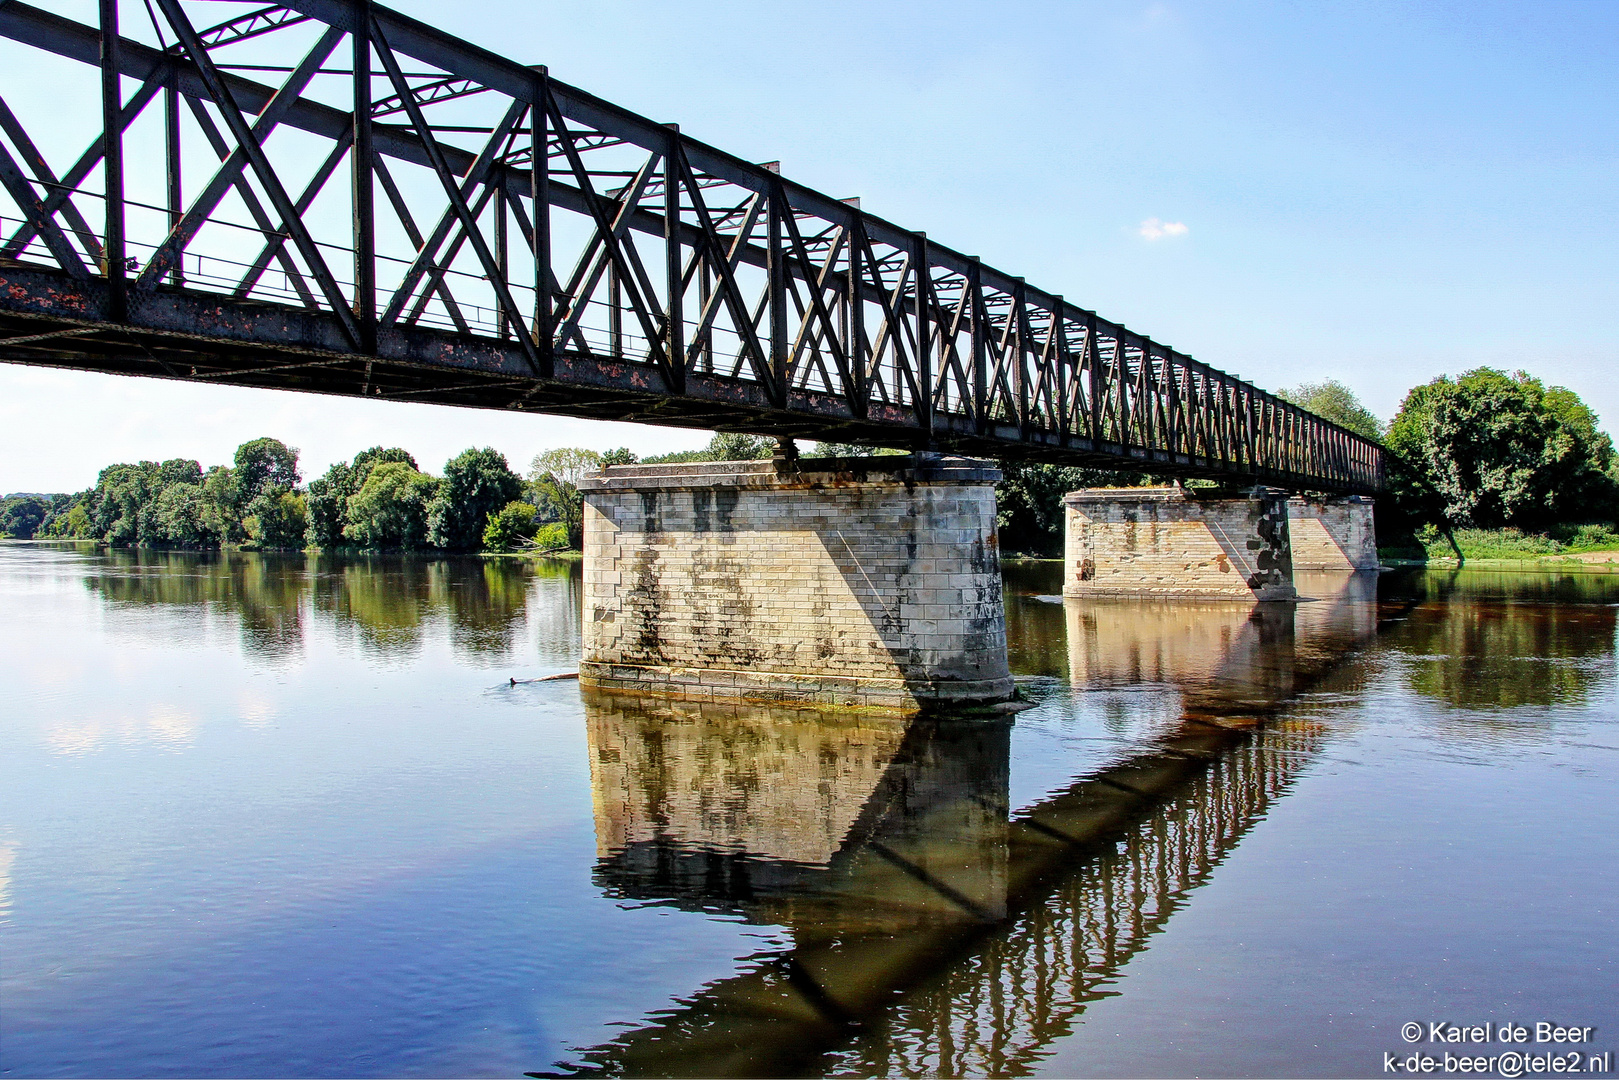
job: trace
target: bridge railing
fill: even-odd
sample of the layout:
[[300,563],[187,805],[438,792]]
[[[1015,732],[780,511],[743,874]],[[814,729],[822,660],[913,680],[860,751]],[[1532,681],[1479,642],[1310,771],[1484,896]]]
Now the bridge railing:
[[[0,35],[14,42],[0,86],[0,258],[24,269],[42,266],[83,284],[101,320],[164,330],[150,296],[206,294],[296,310],[315,319],[276,345],[385,361],[433,352],[419,339],[447,333],[484,349],[479,403],[533,408],[555,399],[553,383],[709,404],[713,424],[898,445],[947,448],[1336,490],[1378,490],[1383,480],[1379,446],[1253,386],[957,251],[783,177],[776,165],[750,163],[367,0],[289,0],[217,22],[219,6],[197,0],[101,1],[101,26],[86,25],[13,0],[0,6]],[[25,84],[85,78],[84,64],[102,69],[101,109],[84,117]],[[419,375],[366,362],[365,394],[425,395]],[[190,369],[230,380],[231,362],[204,357]],[[4,358],[33,358],[21,345]]]

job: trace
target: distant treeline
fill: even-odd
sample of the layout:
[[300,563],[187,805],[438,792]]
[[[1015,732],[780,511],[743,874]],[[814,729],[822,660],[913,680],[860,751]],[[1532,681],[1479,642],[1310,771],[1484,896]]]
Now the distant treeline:
[[[631,451],[560,448],[535,456],[526,478],[513,471],[504,455],[490,448],[468,449],[450,460],[439,477],[424,472],[404,448],[370,447],[301,487],[297,450],[269,436],[241,444],[231,465],[207,468],[190,459],[115,464],[102,469],[94,486],[76,494],[12,494],[0,501],[0,538],[90,540],[116,547],[191,550],[236,546],[266,550],[465,551],[528,549],[543,551],[577,548],[582,530],[582,499],[576,484],[585,473],[606,465],[637,462]],[[648,458],[648,462],[747,459],[770,455],[773,439],[721,432],[703,449]]]
[[[448,462],[441,477],[424,473],[404,449],[373,447],[334,467],[302,488],[297,451],[267,436],[244,443],[236,451],[233,464],[202,469],[197,461],[185,459],[115,464],[101,471],[93,488],[71,495],[12,495],[0,503],[0,530],[14,538],[88,539],[119,547],[198,549],[237,545],[262,549],[481,550],[493,522],[501,548],[532,537],[561,516],[541,483],[528,483],[511,469],[503,455],[492,449],[468,449]],[[566,545],[561,528],[552,530],[553,547]]]

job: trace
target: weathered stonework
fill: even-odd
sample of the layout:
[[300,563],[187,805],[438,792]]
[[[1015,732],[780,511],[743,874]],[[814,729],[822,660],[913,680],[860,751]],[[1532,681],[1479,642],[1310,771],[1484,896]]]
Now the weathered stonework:
[[1098,488],[1065,495],[1065,596],[1195,597],[1269,601],[1294,599],[1286,496],[1260,487],[1243,497],[1207,495],[1178,488]]
[[1289,499],[1289,525],[1294,569],[1299,570],[1376,570],[1379,565],[1373,516],[1373,501],[1359,496],[1337,497],[1295,497]]
[[913,712],[1005,701],[1014,693],[1007,663],[993,487],[1000,473],[985,463],[953,458],[887,457],[612,467],[580,483],[584,496],[584,653],[580,681],[600,689],[662,694],[682,700],[806,704]]

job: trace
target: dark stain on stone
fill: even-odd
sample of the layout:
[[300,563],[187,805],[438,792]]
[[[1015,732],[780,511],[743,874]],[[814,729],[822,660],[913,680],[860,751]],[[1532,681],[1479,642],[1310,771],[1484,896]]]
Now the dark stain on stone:
[[628,591],[628,598],[633,608],[637,630],[636,635],[628,650],[627,661],[645,663],[661,663],[665,661],[663,645],[659,630],[661,624],[662,602],[657,549],[646,545],[636,553],[634,583]]
[[732,518],[738,503],[739,495],[738,491],[734,489],[720,489],[714,492],[714,501],[715,515],[718,521],[718,531],[725,532],[735,532]]

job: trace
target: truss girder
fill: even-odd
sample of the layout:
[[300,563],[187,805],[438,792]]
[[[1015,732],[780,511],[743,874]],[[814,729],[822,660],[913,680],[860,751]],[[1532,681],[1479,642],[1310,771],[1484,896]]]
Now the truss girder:
[[[13,0],[0,6],[0,35],[129,87],[106,101],[86,150],[52,164],[42,119],[25,115],[0,75],[0,290],[0,360],[118,370],[185,377],[520,409],[566,411],[576,390],[581,414],[696,422],[760,432],[1065,462],[1332,491],[1381,490],[1380,447],[1246,383],[916,233],[720,150],[367,0],[290,0],[199,31],[201,0],[125,1],[122,28],[104,49],[102,30]],[[168,177],[142,175],[148,158],[107,153],[163,111]],[[181,177],[182,137],[199,140],[218,164],[208,176]],[[176,327],[173,314],[201,304],[217,313],[206,327]],[[109,266],[103,248],[126,250],[130,266]],[[474,378],[456,357],[484,357]]]

